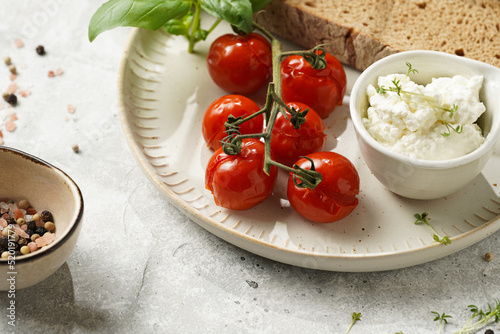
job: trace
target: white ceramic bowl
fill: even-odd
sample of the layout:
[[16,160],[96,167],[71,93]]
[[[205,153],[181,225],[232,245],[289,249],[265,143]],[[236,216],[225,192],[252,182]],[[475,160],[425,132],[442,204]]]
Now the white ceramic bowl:
[[[376,178],[390,190],[395,193],[408,198],[417,199],[434,199],[450,195],[463,187],[473,180],[481,171],[491,155],[495,145],[500,136],[500,69],[484,63],[446,53],[431,51],[423,51],[417,50],[398,53],[384,58],[371,65],[360,75],[353,87],[350,98],[350,110],[351,116],[357,136],[359,146],[367,165]],[[365,128],[362,121],[369,105],[366,89],[369,84],[376,85],[378,77],[394,73],[407,73],[406,61],[410,63],[419,72],[411,75],[412,80],[420,84],[428,84],[433,77],[450,77],[454,75],[461,75],[465,77],[470,77],[481,74],[484,78],[483,86],[480,92],[480,100],[486,105],[486,111],[478,121],[486,141],[476,150],[464,156],[455,159],[434,161],[411,158],[394,152],[385,147],[374,139]]]
[[[56,238],[54,242],[44,248],[26,255],[18,256],[13,260],[0,259],[0,291],[7,291],[25,288],[41,282],[55,272],[67,259],[74,248],[80,231],[84,205],[80,190],[73,180],[61,170],[38,158],[18,150],[0,146],[0,198],[9,198],[14,200],[27,199],[35,210],[47,210],[51,212],[54,218]],[[14,276],[15,280],[7,280]]]

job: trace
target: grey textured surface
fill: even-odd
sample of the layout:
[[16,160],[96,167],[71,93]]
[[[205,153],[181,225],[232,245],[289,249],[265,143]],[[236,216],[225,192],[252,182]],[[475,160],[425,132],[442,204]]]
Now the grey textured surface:
[[[14,133],[3,130],[5,145],[26,151],[52,163],[66,171],[80,185],[85,201],[84,226],[75,250],[67,262],[53,275],[39,285],[16,292],[16,327],[9,327],[6,310],[9,300],[5,293],[0,293],[0,332],[45,333],[346,333],[353,312],[362,312],[361,320],[355,324],[350,333],[436,333],[438,328],[431,311],[452,315],[444,333],[458,329],[469,318],[468,304],[483,306],[500,296],[500,249],[498,233],[458,253],[430,263],[400,270],[372,273],[340,273],[309,270],[282,264],[253,255],[221,240],[202,229],[169,204],[144,174],[130,151],[124,138],[118,114],[117,83],[118,68],[129,30],[123,27],[103,34],[92,45],[87,38],[88,21],[101,2],[97,0],[81,1],[55,0],[30,1],[4,0],[0,12],[0,57],[10,56],[19,69],[18,84],[21,89],[30,89],[31,95],[21,99],[15,110],[18,118]],[[0,88],[4,91],[10,83],[8,69],[0,63]],[[63,75],[48,79],[47,72],[59,68],[63,69]],[[39,43],[45,46],[47,54],[41,58],[34,51]],[[497,256],[493,262],[487,262],[482,258],[487,251]],[[18,37],[24,41],[24,48],[17,48],[14,42]],[[66,110],[68,103],[77,107],[73,115]],[[71,148],[77,143],[82,151],[76,155]],[[487,327],[500,332],[500,326]]]

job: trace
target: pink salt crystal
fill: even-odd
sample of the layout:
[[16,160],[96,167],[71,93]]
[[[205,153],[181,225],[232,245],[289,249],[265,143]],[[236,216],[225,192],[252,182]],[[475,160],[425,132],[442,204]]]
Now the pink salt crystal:
[[3,145],[4,144],[4,140],[1,136],[0,138],[0,145]]
[[18,119],[17,115],[14,113],[12,114],[11,115],[9,120],[11,121],[14,121]]
[[15,74],[11,74],[10,76],[10,80],[13,81],[17,78],[17,75]]
[[24,231],[19,227],[18,227],[16,228],[15,229],[15,233],[20,237],[25,238],[29,238],[30,236]]
[[19,38],[18,37],[15,41],[15,46],[18,48],[22,48],[24,46],[24,42]]
[[5,227],[8,225],[6,220],[4,218],[0,218],[0,226]]
[[11,94],[15,93],[18,89],[18,86],[16,82],[11,82],[13,83],[10,83],[6,91],[6,93]]
[[40,248],[42,247],[50,244],[55,240],[56,236],[56,235],[52,233],[48,233],[35,240],[37,246]]
[[55,77],[55,75],[53,71],[49,71],[48,73],[48,77],[50,78]]
[[7,121],[5,124],[5,129],[10,132],[13,132],[16,128],[16,124],[12,121]]
[[30,252],[35,252],[38,248],[36,242],[31,242],[27,244],[28,248],[29,246]]
[[76,111],[76,107],[74,105],[70,104],[68,104],[67,107],[68,112],[72,114]]
[[31,91],[27,90],[21,90],[20,92],[19,90],[19,95],[23,97],[26,97],[31,94]]
[[20,227],[23,231],[26,231],[28,229],[28,225],[26,224],[25,224]]
[[60,68],[58,68],[57,70],[56,68],[55,75],[59,75],[58,76],[63,74],[63,70]]

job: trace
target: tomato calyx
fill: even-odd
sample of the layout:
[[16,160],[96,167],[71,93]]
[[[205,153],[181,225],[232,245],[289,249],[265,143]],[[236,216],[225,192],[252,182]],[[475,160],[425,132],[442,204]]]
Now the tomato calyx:
[[306,156],[300,158],[304,158],[310,161],[311,165],[310,169],[306,169],[301,167],[296,164],[293,165],[293,168],[295,171],[293,175],[293,182],[297,187],[302,188],[315,189],[323,179],[322,174],[316,171],[313,160]]
[[[290,113],[291,115],[289,120],[295,129],[299,129],[306,121],[306,117],[309,111],[309,108],[301,109],[296,109],[292,107],[293,108],[286,108]],[[286,112],[285,113],[282,109],[283,116],[287,119],[288,119]]]
[[320,44],[309,50],[301,51],[283,52],[281,56],[296,55],[301,56],[311,65],[313,69],[317,70],[321,70],[327,67],[326,53],[323,48],[324,44]]

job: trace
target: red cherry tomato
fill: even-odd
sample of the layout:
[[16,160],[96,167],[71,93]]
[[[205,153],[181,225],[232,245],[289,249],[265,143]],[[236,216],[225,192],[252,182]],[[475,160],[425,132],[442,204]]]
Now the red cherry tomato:
[[[215,150],[222,146],[220,141],[227,136],[224,124],[230,114],[236,117],[242,116],[246,117],[260,110],[259,106],[253,100],[241,95],[227,95],[217,99],[211,103],[205,112],[202,124],[202,132],[208,147]],[[240,134],[246,134],[259,133],[263,131],[264,115],[259,115],[247,121],[240,125]]]
[[[324,123],[317,113],[311,107],[305,117],[306,122],[302,124],[299,129],[295,129],[290,120],[291,115],[287,112],[288,119],[285,118],[282,113],[278,114],[272,133],[271,140],[271,150],[273,153],[276,161],[291,167],[301,156],[305,156],[311,153],[322,151],[326,142],[326,134],[324,134],[325,127]],[[287,106],[296,110],[304,110],[309,107],[302,103],[289,102]]]
[[277,177],[277,168],[272,165],[268,176],[263,170],[265,153],[265,148],[264,143],[256,139],[243,139],[241,152],[236,155],[228,155],[223,152],[222,148],[219,148],[210,159],[206,170],[205,181],[206,188],[212,192],[216,204],[225,208],[237,210],[242,210],[251,208],[262,202],[272,193]]
[[288,57],[281,63],[282,95],[283,102],[290,102],[292,101],[301,102],[313,108],[322,118],[326,118],[335,108],[338,105],[342,105],[342,101],[345,94],[346,86],[346,76],[342,64],[333,56],[326,52],[327,68],[316,71],[302,56],[294,55]]
[[230,34],[222,35],[213,42],[209,50],[207,58],[207,63],[209,72],[214,82],[221,88],[231,93],[242,94],[250,94],[258,90],[270,81],[272,69],[272,54],[270,42],[261,35],[254,33],[245,36]]
[[[342,219],[349,215],[356,207],[358,203],[356,196],[359,192],[359,177],[357,171],[353,165],[348,159],[341,155],[333,152],[317,152],[307,156],[314,162],[315,169],[322,174],[323,179],[315,189],[310,189],[297,187],[294,183],[291,175],[289,176],[287,192],[288,199],[295,211],[303,217],[314,222],[323,223],[328,223],[337,221]],[[311,163],[306,158],[302,158],[297,161],[297,165],[305,169],[310,169]]]

